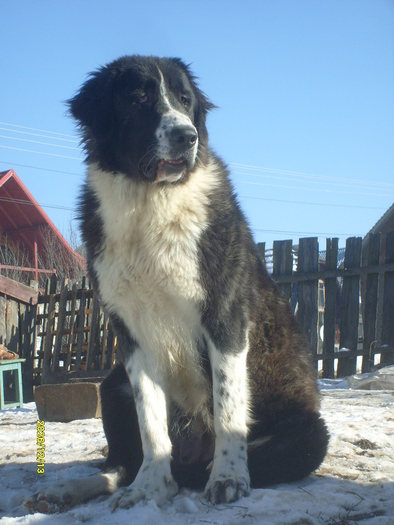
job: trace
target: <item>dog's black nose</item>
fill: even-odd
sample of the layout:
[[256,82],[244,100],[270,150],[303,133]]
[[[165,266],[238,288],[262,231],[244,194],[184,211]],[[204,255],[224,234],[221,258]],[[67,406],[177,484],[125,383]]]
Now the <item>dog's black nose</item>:
[[191,148],[197,143],[198,135],[194,127],[185,125],[186,126],[181,126],[175,127],[170,131],[169,136],[171,142],[173,146],[181,150],[185,151]]

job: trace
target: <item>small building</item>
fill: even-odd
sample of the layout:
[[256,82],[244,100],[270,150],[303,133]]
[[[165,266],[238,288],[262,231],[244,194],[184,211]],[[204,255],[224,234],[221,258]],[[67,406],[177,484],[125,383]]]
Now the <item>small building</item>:
[[12,168],[11,169],[0,173],[0,274],[8,274],[12,278],[12,272],[18,271],[37,281],[42,274],[46,276],[56,272],[60,260],[64,267],[85,269],[85,259],[71,247]]

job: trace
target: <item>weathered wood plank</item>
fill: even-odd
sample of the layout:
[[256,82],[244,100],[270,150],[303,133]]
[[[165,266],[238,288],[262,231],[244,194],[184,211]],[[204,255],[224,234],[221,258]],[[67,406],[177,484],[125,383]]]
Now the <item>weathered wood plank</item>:
[[82,348],[84,341],[84,334],[85,312],[86,301],[85,288],[82,291],[80,302],[78,321],[77,349],[76,356],[76,362],[75,367],[77,371],[80,370],[81,365],[82,353]]
[[312,281],[321,279],[334,278],[353,277],[360,276],[382,272],[390,272],[394,271],[394,263],[382,264],[375,266],[343,269],[339,268],[337,270],[327,271],[328,270],[313,272],[307,272],[303,274],[294,273],[290,276],[279,276],[274,280],[278,283],[294,283]]
[[[394,346],[394,272],[389,272],[385,274],[384,281],[383,309],[382,324],[382,345]],[[394,231],[387,233],[386,239],[386,263],[394,263]],[[383,356],[381,362],[386,365],[394,363],[394,352]]]
[[[337,282],[336,278],[325,279],[325,296],[324,319],[324,324],[323,353],[331,355],[335,350],[336,315],[337,297]],[[338,238],[326,239],[326,270],[334,270],[337,268],[338,252]],[[334,361],[331,359],[327,359],[323,361],[323,378],[334,378]]]
[[[274,281],[278,276],[292,275],[293,267],[292,240],[286,240],[284,241],[274,241],[273,246],[273,275]],[[277,285],[284,298],[288,301],[290,301],[292,292],[292,283],[285,283]]]
[[[298,303],[298,310],[296,316],[299,323],[307,337],[311,351],[314,356],[317,352],[318,308],[318,280],[310,282],[302,282],[298,283],[297,291]],[[300,240],[299,248],[297,273],[314,272],[318,271],[318,261],[319,251],[317,238],[306,238]]]
[[[26,359],[22,375],[23,383],[23,390],[24,402],[30,402],[34,400],[33,391],[33,367],[35,351],[36,337],[36,326],[37,304],[31,304],[29,305],[20,303],[20,311],[21,335],[21,357]],[[30,287],[38,292],[38,283],[32,279],[30,282]]]
[[71,305],[71,309],[69,313],[70,319],[70,323],[68,331],[68,337],[66,349],[67,355],[65,366],[65,370],[68,372],[70,370],[72,357],[72,352],[74,337],[74,330],[76,314],[77,290],[77,285],[75,282],[72,288]]
[[[376,339],[376,324],[378,293],[378,280],[379,276],[377,272],[376,274],[369,274],[366,276],[365,295],[365,302],[363,310],[364,315],[363,320],[364,340],[363,344],[365,348],[369,348]],[[370,234],[369,239],[367,256],[365,261],[362,261],[364,266],[374,266],[379,264],[380,256],[380,234]],[[365,373],[370,371],[374,363],[368,356],[364,356],[362,363],[362,372]]]
[[44,347],[43,362],[41,383],[44,384],[47,377],[50,371],[51,362],[52,356],[52,351],[53,335],[55,316],[55,303],[56,305],[54,294],[50,300],[48,307],[48,314],[46,332],[45,338],[43,335]]
[[[352,350],[357,350],[358,338],[359,314],[360,276],[346,276],[343,280],[341,303],[340,334],[340,347]],[[360,266],[362,238],[358,237],[348,238],[346,244],[345,260],[344,262],[345,268],[357,268]],[[356,373],[356,358],[343,358],[338,361],[337,377],[342,377]]]
[[0,275],[0,293],[8,296],[19,301],[29,304],[36,304],[38,297],[38,290],[35,289],[15,281],[4,276]]
[[65,322],[66,302],[67,298],[68,286],[65,282],[63,282],[60,296],[59,301],[59,307],[57,320],[55,344],[54,348],[52,361],[51,366],[51,373],[58,369],[59,365],[59,360],[60,352],[62,345],[62,339]]
[[103,370],[105,367],[105,359],[106,351],[108,352],[107,346],[108,338],[108,324],[109,320],[108,315],[105,311],[104,315],[103,326],[103,332],[101,349],[100,364],[100,370]]
[[97,344],[97,338],[98,332],[100,328],[100,304],[97,295],[95,295],[93,301],[93,311],[91,321],[91,329],[89,345],[87,359],[87,366],[89,370],[92,368],[92,363],[96,364],[94,359],[96,356]]
[[265,242],[259,242],[261,243],[257,243],[257,246],[256,244],[260,256],[264,263],[265,263]]

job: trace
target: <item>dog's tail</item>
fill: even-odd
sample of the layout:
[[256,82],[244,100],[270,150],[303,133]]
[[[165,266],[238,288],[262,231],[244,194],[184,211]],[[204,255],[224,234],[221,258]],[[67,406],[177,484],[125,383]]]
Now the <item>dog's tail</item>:
[[317,412],[302,412],[283,419],[274,426],[269,434],[249,443],[248,461],[252,487],[264,487],[275,484],[292,482],[302,479],[318,468],[326,455],[329,437],[325,423]]

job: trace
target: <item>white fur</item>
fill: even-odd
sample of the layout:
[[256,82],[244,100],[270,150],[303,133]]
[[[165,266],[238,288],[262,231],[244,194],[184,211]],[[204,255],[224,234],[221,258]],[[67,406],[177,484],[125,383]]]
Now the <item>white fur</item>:
[[[129,506],[144,498],[153,497],[159,504],[176,492],[176,484],[171,475],[170,466],[171,444],[168,435],[167,416],[169,399],[173,399],[189,413],[208,414],[209,387],[198,360],[197,341],[203,337],[208,341],[210,359],[213,373],[214,425],[216,437],[214,462],[206,493],[211,490],[214,484],[229,481],[236,485],[228,495],[228,502],[241,491],[245,495],[249,489],[246,440],[248,390],[246,376],[247,348],[237,354],[230,355],[215,348],[201,324],[199,308],[206,297],[200,284],[197,254],[198,242],[208,225],[208,196],[218,183],[215,164],[190,174],[190,179],[183,185],[153,185],[134,181],[121,174],[116,175],[102,172],[96,166],[89,169],[88,182],[99,200],[99,210],[104,226],[104,243],[102,251],[95,261],[101,296],[109,310],[121,318],[138,345],[125,367],[134,390],[144,454],[144,462],[135,480],[130,487],[115,496],[115,506]],[[205,424],[212,424],[207,416]]]
[[168,434],[167,412],[169,399],[173,399],[189,413],[198,412],[207,413],[209,386],[201,371],[196,343],[203,334],[198,306],[206,298],[198,277],[197,244],[203,232],[208,226],[207,204],[209,194],[218,183],[215,165],[193,172],[184,185],[155,185],[132,181],[121,174],[114,175],[102,172],[96,167],[89,167],[88,182],[100,202],[99,210],[104,226],[104,243],[102,251],[95,261],[101,296],[109,310],[121,318],[138,345],[126,366],[135,397],[144,455],[144,461],[134,482],[126,489],[114,496],[114,506],[128,507],[141,499],[154,498],[159,505],[178,490],[170,469],[171,443]]
[[[165,379],[165,387],[184,408],[195,410],[198,406],[184,407],[186,402],[205,403],[206,387],[201,375],[196,374],[199,368],[195,343],[203,335],[198,307],[205,298],[198,276],[197,244],[208,223],[207,209],[208,195],[218,184],[215,164],[191,174],[187,183],[180,185],[155,185],[136,182],[121,174],[115,175],[102,172],[96,167],[89,168],[88,183],[93,189],[100,202],[99,212],[103,220],[105,241],[102,253],[96,258],[95,267],[99,282],[101,296],[109,310],[119,316],[150,361],[147,366],[152,370],[158,369]],[[184,392],[183,399],[179,399],[179,392]]]
[[[160,122],[155,134],[158,142],[158,147],[156,155],[159,159],[169,159],[171,154],[171,146],[168,134],[170,130],[180,126],[189,126],[193,128],[197,135],[197,131],[189,117],[185,114],[173,107],[170,102],[166,88],[164,78],[162,73],[159,69],[161,79],[160,86],[160,93],[162,102],[166,105],[166,109],[163,114]],[[191,156],[194,162],[198,149],[198,139],[192,149]],[[176,175],[177,180],[181,175]],[[174,181],[172,178],[170,182]]]
[[149,368],[150,360],[140,349],[136,349],[126,366],[135,395],[135,400],[143,448],[143,462],[135,479],[131,485],[119,491],[113,498],[112,507],[129,507],[144,499],[154,499],[160,505],[178,492],[178,486],[172,476],[170,465],[172,445],[168,433],[167,406],[167,399],[162,387],[162,379],[158,370]]
[[215,495],[211,494],[216,484],[229,485],[226,490],[226,501],[232,501],[242,495],[249,494],[250,481],[247,464],[247,429],[249,406],[249,392],[247,380],[247,366],[246,362],[248,350],[248,345],[240,353],[229,353],[218,350],[211,342],[208,347],[212,371],[214,411],[215,451],[211,475],[205,490],[208,498],[215,504]]
[[63,507],[74,506],[104,493],[112,494],[118,490],[119,486],[119,472],[106,473],[100,472],[86,478],[70,479],[52,484],[25,501],[26,507],[34,511],[36,510],[36,505],[41,504],[38,508],[42,509],[46,504],[47,508],[46,512],[59,512]]

